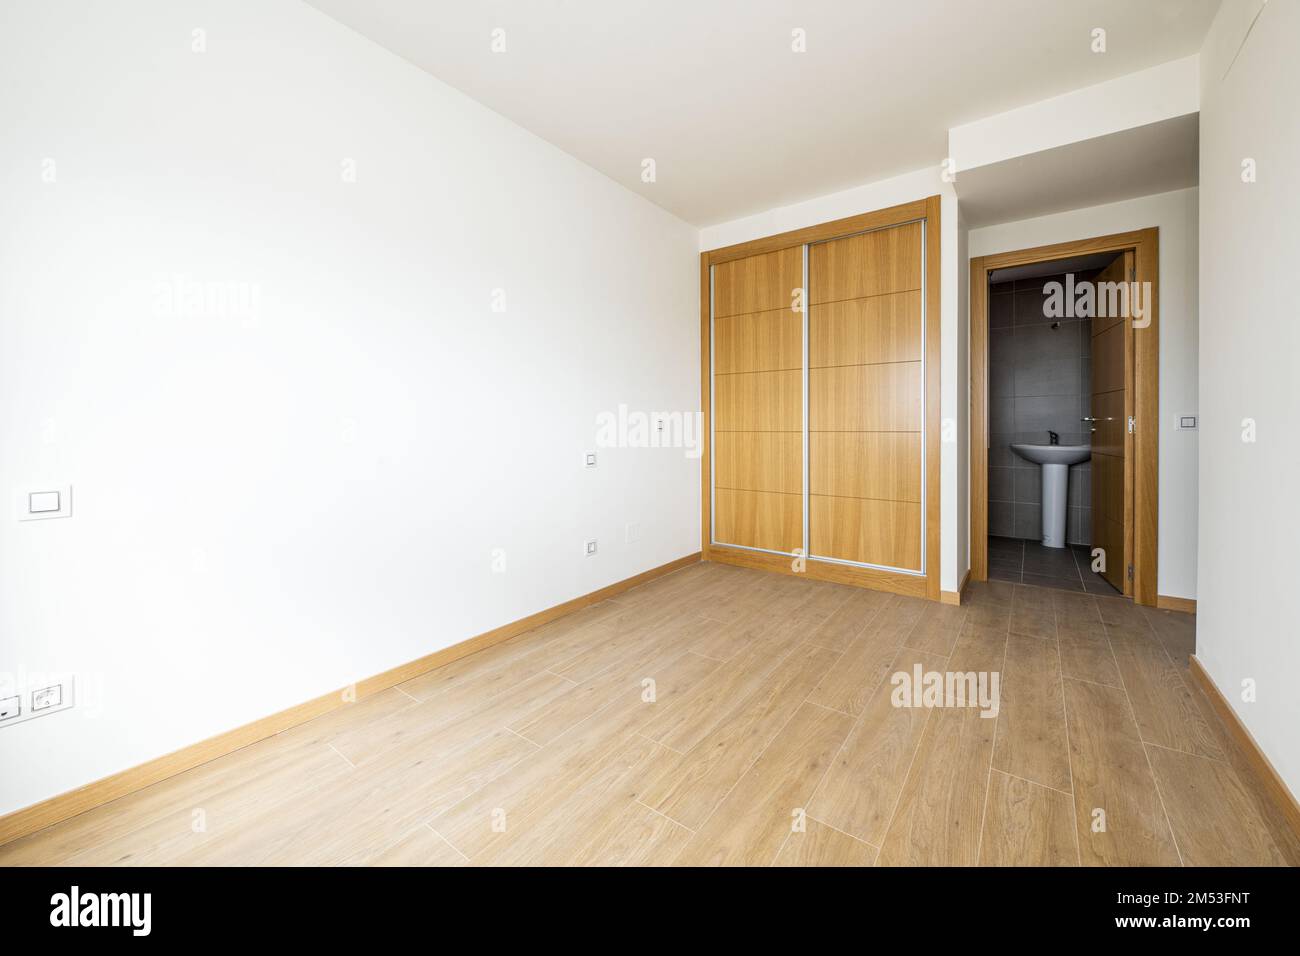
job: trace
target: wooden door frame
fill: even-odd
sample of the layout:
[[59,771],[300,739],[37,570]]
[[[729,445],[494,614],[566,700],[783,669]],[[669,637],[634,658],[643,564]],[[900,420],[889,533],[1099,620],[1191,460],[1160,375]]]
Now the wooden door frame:
[[970,259],[970,530],[971,580],[984,581],[988,576],[987,530],[988,526],[988,286],[990,273],[996,269],[1109,251],[1134,251],[1136,282],[1150,282],[1149,327],[1135,330],[1130,323],[1126,328],[1126,345],[1133,357],[1132,405],[1136,426],[1132,439],[1132,495],[1125,505],[1133,508],[1131,562],[1134,568],[1132,595],[1137,604],[1157,606],[1159,493],[1158,478],[1159,430],[1159,228],[1146,229],[977,257]]
[[936,196],[703,252],[700,257],[701,299],[701,388],[703,420],[701,559],[790,574],[795,573],[787,556],[716,545],[711,543],[710,298],[711,266],[742,258],[920,220],[925,220],[925,315],[923,364],[925,420],[925,512],[923,516],[926,554],[925,575],[911,575],[808,559],[801,574],[810,578],[940,600],[940,562],[941,244],[940,197]]

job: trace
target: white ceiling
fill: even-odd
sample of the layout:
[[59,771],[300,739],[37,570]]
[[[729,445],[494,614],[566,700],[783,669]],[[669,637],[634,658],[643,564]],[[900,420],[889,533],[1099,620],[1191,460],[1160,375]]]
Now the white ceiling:
[[1199,114],[1193,113],[958,173],[954,183],[965,223],[971,228],[1035,217],[1051,213],[1191,187],[1199,183]]
[[[947,155],[947,128],[1197,52],[1220,0],[668,0],[307,0],[310,4],[693,224],[708,225],[934,164]],[[1091,30],[1106,29],[1107,53],[1091,52]],[[641,183],[642,159],[655,159],[657,182]],[[505,30],[506,53],[490,51],[492,29]],[[806,32],[807,53],[791,52],[794,28]]]

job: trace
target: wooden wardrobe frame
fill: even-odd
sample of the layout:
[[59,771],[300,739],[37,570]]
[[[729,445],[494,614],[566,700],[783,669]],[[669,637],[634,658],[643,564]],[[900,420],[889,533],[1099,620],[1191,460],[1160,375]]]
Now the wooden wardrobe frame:
[[1132,489],[1126,489],[1126,509],[1131,508],[1132,545],[1125,559],[1134,565],[1132,595],[1137,604],[1157,606],[1159,492],[1158,479],[1159,425],[1159,261],[1158,228],[1152,228],[971,258],[970,263],[970,525],[971,580],[983,581],[988,579],[988,358],[989,336],[988,297],[989,275],[996,269],[1104,252],[1134,250],[1136,281],[1151,283],[1150,326],[1139,330],[1126,327],[1126,350],[1133,357],[1132,410],[1137,425],[1132,436]]
[[[940,196],[936,196],[701,253],[701,379],[704,443],[702,462],[702,559],[822,580],[931,599],[940,600],[940,541],[941,263]],[[712,544],[711,437],[710,273],[712,265],[809,243],[819,242],[920,220],[925,220],[924,328],[925,344],[923,360],[925,420],[925,512],[923,518],[925,541],[925,574],[907,574],[808,559],[803,572],[794,572],[789,556]]]

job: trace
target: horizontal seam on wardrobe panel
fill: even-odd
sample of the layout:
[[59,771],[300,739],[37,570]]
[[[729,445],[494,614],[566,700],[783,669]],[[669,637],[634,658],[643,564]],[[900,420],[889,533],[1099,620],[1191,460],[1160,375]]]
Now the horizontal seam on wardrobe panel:
[[912,289],[904,289],[885,292],[849,296],[838,299],[809,302],[809,308],[814,309],[818,307],[862,300],[881,298],[887,296],[900,295],[912,293],[920,293],[924,290],[920,287]]

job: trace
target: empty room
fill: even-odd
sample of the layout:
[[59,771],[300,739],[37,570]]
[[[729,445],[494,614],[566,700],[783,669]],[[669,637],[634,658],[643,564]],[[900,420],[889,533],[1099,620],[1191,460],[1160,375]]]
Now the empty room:
[[[1300,865],[1300,674],[1297,323],[1289,276],[1300,256],[1300,0],[873,0],[680,2],[336,0],[7,0],[0,8],[0,477],[8,510],[0,534],[0,860],[10,880],[41,879],[67,893],[80,868],[161,867],[181,881],[214,868],[531,867],[979,867],[969,892],[994,892],[1030,868],[1261,868]],[[109,917],[76,893],[37,914],[54,927]],[[1151,915],[1108,894],[1093,916]],[[1231,900],[1195,915],[1249,919]]]

